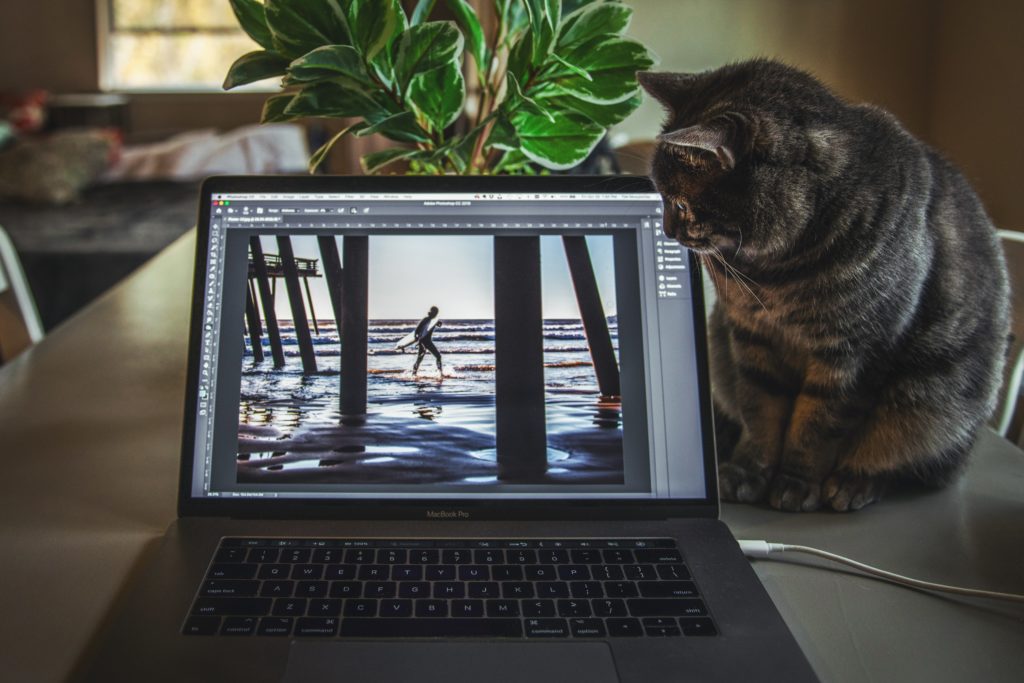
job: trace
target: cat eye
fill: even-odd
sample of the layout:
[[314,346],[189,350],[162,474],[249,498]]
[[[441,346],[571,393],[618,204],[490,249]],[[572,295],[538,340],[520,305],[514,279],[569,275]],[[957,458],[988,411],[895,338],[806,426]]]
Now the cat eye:
[[689,211],[689,207],[685,202],[677,199],[674,203],[676,209],[679,217],[684,219],[688,217]]

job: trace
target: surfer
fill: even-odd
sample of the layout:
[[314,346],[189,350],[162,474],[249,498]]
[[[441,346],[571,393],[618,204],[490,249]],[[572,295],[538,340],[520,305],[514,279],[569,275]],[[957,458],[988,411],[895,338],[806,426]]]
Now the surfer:
[[419,366],[427,352],[431,353],[436,360],[439,375],[443,375],[441,355],[432,340],[433,331],[441,323],[437,318],[439,311],[435,305],[429,309],[428,315],[420,321],[414,332],[414,339],[417,344],[417,358],[413,367],[413,375],[417,374]]

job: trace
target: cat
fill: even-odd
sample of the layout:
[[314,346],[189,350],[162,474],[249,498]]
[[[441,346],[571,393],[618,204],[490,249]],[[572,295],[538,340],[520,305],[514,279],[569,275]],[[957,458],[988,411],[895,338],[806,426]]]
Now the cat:
[[933,149],[911,136],[892,115],[875,106],[845,103],[811,75],[774,60],[756,59],[697,74],[638,73],[642,87],[666,108],[668,116],[654,153],[651,176],[664,199],[664,232],[698,254],[716,286],[717,300],[708,322],[721,496],[726,500],[767,504],[785,511],[812,511],[823,506],[851,512],[880,499],[892,482],[915,482],[936,487],[950,483],[962,471],[978,431],[995,408],[1009,331],[1008,279],[997,234],[981,203],[962,175]]

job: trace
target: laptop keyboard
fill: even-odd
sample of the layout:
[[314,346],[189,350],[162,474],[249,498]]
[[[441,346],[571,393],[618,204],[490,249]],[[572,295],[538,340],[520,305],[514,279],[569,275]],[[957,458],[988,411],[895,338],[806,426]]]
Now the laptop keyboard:
[[229,636],[383,638],[478,637],[503,638],[600,638],[714,636],[718,631],[676,545],[672,539],[410,540],[223,538],[185,620],[183,634],[198,636]]

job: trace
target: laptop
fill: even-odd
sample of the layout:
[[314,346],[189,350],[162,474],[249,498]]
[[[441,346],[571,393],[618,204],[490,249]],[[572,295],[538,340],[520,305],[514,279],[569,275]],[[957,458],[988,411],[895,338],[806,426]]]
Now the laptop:
[[200,200],[178,516],[80,670],[82,680],[209,681],[498,681],[817,680],[807,662],[719,515],[701,277],[694,256],[662,233],[662,201],[646,177],[213,177],[203,184]]

